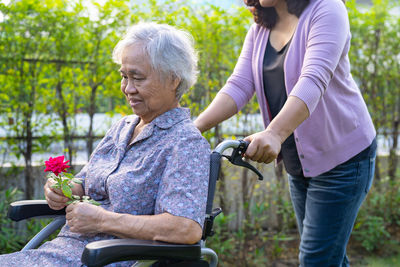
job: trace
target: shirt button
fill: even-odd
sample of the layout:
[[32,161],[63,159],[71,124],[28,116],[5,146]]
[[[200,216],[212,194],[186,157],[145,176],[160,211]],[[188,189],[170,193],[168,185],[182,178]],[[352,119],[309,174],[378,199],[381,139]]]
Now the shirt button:
[[306,157],[302,154],[300,156],[300,158],[304,159],[302,158]]
[[295,140],[297,142],[300,140],[296,137]]
[[309,170],[307,169],[303,170],[306,172],[309,172]]

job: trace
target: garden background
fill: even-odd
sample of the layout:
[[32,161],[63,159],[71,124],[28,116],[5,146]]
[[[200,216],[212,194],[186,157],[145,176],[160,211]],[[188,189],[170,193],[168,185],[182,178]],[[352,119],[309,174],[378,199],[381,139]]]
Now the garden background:
[[[117,65],[111,61],[111,51],[129,25],[141,21],[153,21],[170,24],[187,30],[193,35],[199,55],[199,76],[197,84],[182,98],[181,105],[190,108],[193,118],[203,111],[227,79],[235,66],[246,32],[252,22],[251,13],[242,5],[233,5],[229,8],[199,1],[168,0],[130,1],[105,0],[100,2],[55,0],[9,0],[0,3],[0,254],[19,250],[47,221],[31,221],[24,223],[13,223],[5,217],[10,201],[22,199],[43,198],[44,162],[49,156],[65,155],[77,172],[87,160],[94,147],[110,125],[122,116],[131,112],[119,89],[120,78]],[[352,47],[349,55],[352,66],[352,74],[359,85],[377,129],[379,147],[374,185],[359,214],[349,246],[350,259],[357,265],[388,266],[399,264],[400,240],[400,174],[398,166],[400,109],[400,1],[386,0],[375,0],[365,6],[353,0],[347,2],[352,34]],[[208,240],[208,245],[218,253],[221,266],[296,266],[298,239],[295,220],[288,193],[286,175],[282,166],[255,164],[264,174],[266,180],[259,182],[253,173],[224,164],[216,201],[225,211],[216,220],[216,235]],[[213,147],[225,138],[240,138],[263,128],[254,98],[237,116],[204,134]]]

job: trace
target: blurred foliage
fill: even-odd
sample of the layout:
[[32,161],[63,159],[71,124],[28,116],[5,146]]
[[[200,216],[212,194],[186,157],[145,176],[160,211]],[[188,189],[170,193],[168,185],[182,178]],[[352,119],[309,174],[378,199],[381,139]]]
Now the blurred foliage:
[[[37,220],[33,219],[23,222],[18,223],[18,227],[16,227],[16,223],[11,221],[7,216],[8,209],[11,203],[21,199],[22,193],[21,191],[14,187],[11,187],[6,190],[0,190],[0,254],[10,253],[21,250],[32,237],[37,233],[51,221],[50,219],[43,219]],[[55,238],[58,233],[58,230],[47,239],[48,240]]]
[[[350,55],[351,71],[355,79],[358,83],[372,117],[375,126],[379,134],[383,136],[388,141],[389,157],[388,175],[393,181],[397,168],[397,154],[400,120],[400,20],[399,10],[400,6],[399,1],[381,0],[374,0],[372,7],[361,7],[357,5],[355,0],[347,2],[352,35]],[[378,158],[375,178],[380,179],[380,170],[381,166]]]
[[12,222],[7,216],[8,207],[13,201],[17,200],[22,193],[21,191],[17,190],[17,188],[8,188],[10,189],[0,191],[0,254],[9,253],[19,250],[25,239],[20,235],[17,234],[15,227],[13,227]]
[[379,135],[385,139],[389,153],[388,157],[378,157],[376,161],[375,184],[370,193],[359,214],[353,233],[354,238],[360,242],[362,247],[368,251],[374,251],[386,254],[398,253],[398,249],[386,249],[389,247],[394,248],[398,247],[399,237],[396,233],[400,225],[400,213],[398,208],[400,203],[400,174],[398,168],[398,145],[400,118],[400,8],[399,1],[381,0],[374,0],[371,7],[359,7],[354,0],[347,3],[352,33],[352,46],[350,53],[351,70],[354,78],[358,82],[370,112]]

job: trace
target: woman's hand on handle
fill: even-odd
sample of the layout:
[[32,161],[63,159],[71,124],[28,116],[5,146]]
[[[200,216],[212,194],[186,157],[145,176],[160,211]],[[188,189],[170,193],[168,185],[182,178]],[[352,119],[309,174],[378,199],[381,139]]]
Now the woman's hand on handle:
[[278,135],[275,134],[267,129],[267,130],[260,132],[256,133],[245,138],[244,140],[250,143],[245,153],[245,157],[257,162],[262,163],[269,163],[276,159],[280,152],[281,148],[281,141]]
[[289,96],[285,104],[281,110],[264,131],[256,133],[245,138],[244,140],[250,142],[245,154],[246,157],[252,160],[259,162],[269,163],[276,159],[279,154],[281,149],[281,145],[305,119],[307,119],[309,115],[308,109],[305,103],[300,99],[294,96]]

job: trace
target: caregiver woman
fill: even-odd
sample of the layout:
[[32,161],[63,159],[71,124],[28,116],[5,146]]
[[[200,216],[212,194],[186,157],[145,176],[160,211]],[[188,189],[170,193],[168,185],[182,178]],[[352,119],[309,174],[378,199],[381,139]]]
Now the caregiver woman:
[[345,5],[339,0],[249,0],[244,2],[251,8],[256,23],[249,30],[234,72],[209,106],[194,123],[201,131],[205,131],[236,114],[252,97],[256,93],[265,127],[264,131],[256,133],[245,138],[250,144],[245,156],[257,162],[268,162],[283,159],[289,178],[290,191],[301,237],[299,258],[301,266],[349,266],[346,248],[358,211],[372,184],[376,152],[375,129],[359,89],[351,76],[348,54],[351,34]]

